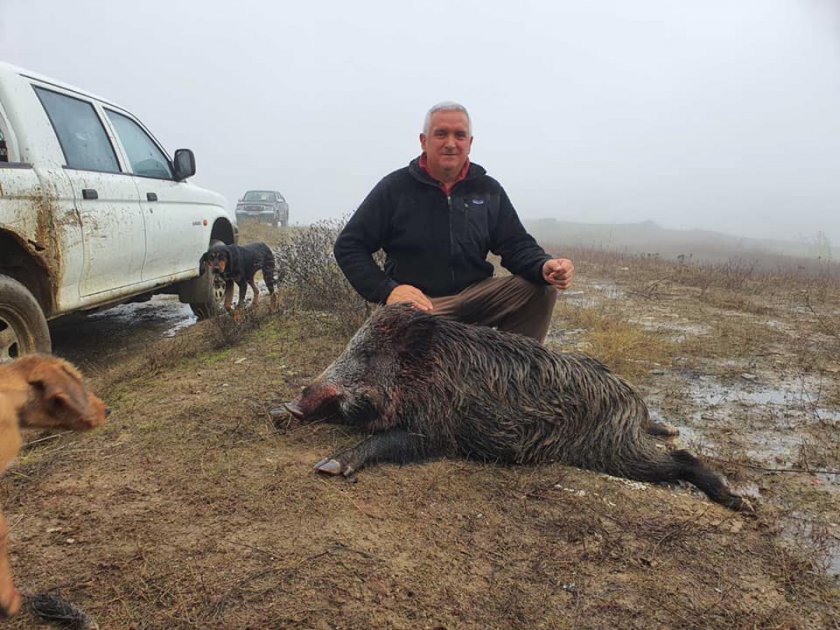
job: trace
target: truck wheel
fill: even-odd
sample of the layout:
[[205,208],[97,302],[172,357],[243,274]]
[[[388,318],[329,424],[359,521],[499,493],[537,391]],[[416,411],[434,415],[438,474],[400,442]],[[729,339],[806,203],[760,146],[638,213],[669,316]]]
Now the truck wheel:
[[[224,304],[225,282],[218,274],[207,271],[203,277],[206,282],[211,284],[211,296],[207,301],[196,303],[190,303],[190,307],[199,320],[212,318],[220,314],[224,313]],[[210,248],[219,245],[226,245],[223,241],[214,239],[210,243]]]
[[21,283],[7,276],[0,275],[0,362],[11,360],[27,354],[36,352],[47,353],[51,352],[51,340],[46,320],[38,302],[29,290]]

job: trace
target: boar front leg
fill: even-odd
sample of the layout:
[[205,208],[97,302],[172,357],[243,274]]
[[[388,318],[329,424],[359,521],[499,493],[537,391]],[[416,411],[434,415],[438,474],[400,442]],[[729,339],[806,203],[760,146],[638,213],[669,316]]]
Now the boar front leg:
[[349,477],[367,465],[386,462],[402,464],[421,460],[435,455],[424,435],[400,429],[396,429],[375,434],[351,448],[319,461],[314,467],[316,471],[332,475],[341,475]]

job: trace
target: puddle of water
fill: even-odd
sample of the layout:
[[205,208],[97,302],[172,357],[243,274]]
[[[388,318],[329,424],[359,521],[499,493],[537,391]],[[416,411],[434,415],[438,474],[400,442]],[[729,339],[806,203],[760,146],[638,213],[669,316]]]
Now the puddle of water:
[[[767,407],[768,414],[775,417],[774,425],[779,426],[779,418],[795,418],[797,425],[803,422],[840,423],[840,411],[832,410],[818,405],[821,387],[817,379],[812,379],[810,383],[801,379],[794,381],[785,381],[775,386],[764,386],[758,383],[748,383],[741,387],[724,386],[707,378],[701,377],[689,386],[689,393],[698,406],[705,409],[728,404],[750,407]],[[788,422],[780,428],[787,428],[794,423]]]
[[151,339],[174,336],[179,331],[195,323],[196,319],[188,304],[182,304],[176,296],[163,295],[154,297],[147,302],[123,304],[86,315],[74,315],[50,325],[53,342],[53,353],[85,366],[111,361],[119,355],[125,354],[145,345]]
[[622,298],[625,294],[617,285],[608,283],[595,283],[597,284],[587,285],[586,290],[575,290],[565,291],[560,294],[560,298],[573,305],[583,308],[593,308],[599,305],[604,298],[613,300]]
[[[804,446],[815,437],[802,427],[824,424],[840,424],[840,411],[819,406],[821,384],[819,378],[786,379],[771,385],[762,384],[760,377],[755,380],[744,379],[743,384],[725,385],[710,377],[701,376],[692,379],[686,390],[698,409],[683,420],[667,418],[651,408],[652,419],[677,424],[680,430],[679,444],[714,455],[718,455],[717,445],[726,438],[719,437],[721,431],[734,432],[746,456],[758,464],[771,468],[787,468],[798,460]],[[782,540],[813,551],[829,576],[840,576],[840,524],[827,522],[818,514],[802,514],[786,516],[780,522]],[[840,497],[840,475],[831,469],[808,477],[812,482],[831,497]],[[759,503],[764,499],[757,483],[733,485],[734,491]]]
[[609,299],[617,299],[622,298],[625,294],[617,285],[610,283],[598,283],[590,285],[591,288],[600,293],[605,297]]
[[195,323],[197,319],[188,304],[181,303],[176,296],[156,296],[147,302],[122,304],[107,310],[92,314],[87,318],[93,322],[100,322],[108,328],[120,328],[126,326],[143,326],[161,330],[161,335],[165,337],[173,337],[181,330]]
[[576,292],[566,292],[560,295],[563,300],[569,304],[581,308],[595,308],[600,302],[597,297],[587,295],[582,291],[578,291]]
[[775,432],[771,434],[756,432],[750,432],[743,436],[749,445],[744,452],[752,460],[767,464],[778,460],[789,461],[795,459],[803,443],[803,437],[795,435],[786,435]]
[[139,319],[163,321],[179,320],[186,316],[195,319],[188,304],[181,303],[176,296],[161,295],[144,302],[120,304],[111,308],[90,314],[87,318],[92,321],[107,319],[112,320],[116,323],[133,321]]

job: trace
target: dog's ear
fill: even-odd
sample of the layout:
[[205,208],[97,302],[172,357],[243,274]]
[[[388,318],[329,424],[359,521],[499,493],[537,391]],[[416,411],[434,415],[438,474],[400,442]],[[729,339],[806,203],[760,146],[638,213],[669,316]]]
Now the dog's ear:
[[81,374],[69,364],[59,359],[42,358],[28,371],[27,378],[32,393],[28,404],[21,416],[21,426],[52,428],[64,428],[76,430],[90,429],[103,423],[107,413],[104,403],[89,392],[83,384]]
[[199,275],[203,275],[205,273],[206,265],[208,258],[209,252],[205,252],[200,258],[199,263]]
[[237,273],[241,268],[241,256],[238,247],[234,245],[228,245],[224,250],[224,254],[226,261],[229,266],[229,271],[232,273]]

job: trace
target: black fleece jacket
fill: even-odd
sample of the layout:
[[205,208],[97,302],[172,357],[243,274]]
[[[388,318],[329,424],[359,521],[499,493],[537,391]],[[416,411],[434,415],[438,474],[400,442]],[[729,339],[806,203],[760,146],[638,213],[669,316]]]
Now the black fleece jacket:
[[[370,302],[383,303],[398,284],[407,284],[417,287],[431,298],[456,294],[468,286],[493,275],[493,267],[486,259],[489,251],[501,256],[501,264],[512,273],[538,284],[546,284],[542,276],[542,266],[550,257],[525,230],[502,186],[477,164],[470,164],[466,178],[455,185],[448,197],[439,184],[419,167],[419,158],[415,158],[409,165],[388,175],[377,184],[350,219],[338,237],[334,247],[335,258],[343,272],[357,292]],[[372,260],[372,254],[381,248],[387,254],[384,271]]]

